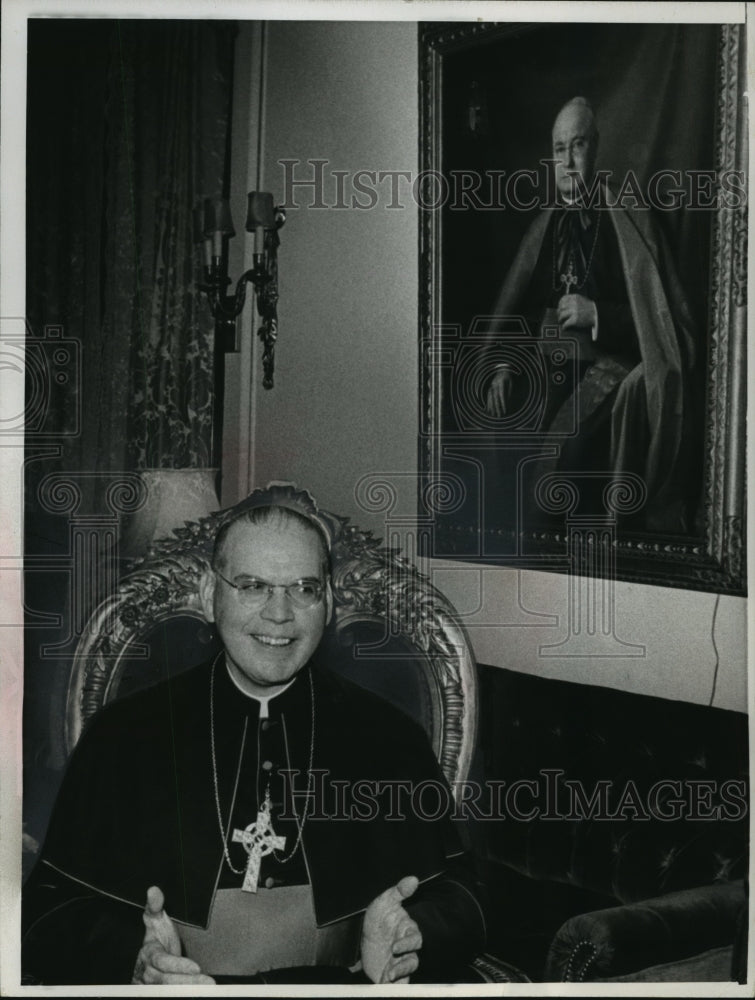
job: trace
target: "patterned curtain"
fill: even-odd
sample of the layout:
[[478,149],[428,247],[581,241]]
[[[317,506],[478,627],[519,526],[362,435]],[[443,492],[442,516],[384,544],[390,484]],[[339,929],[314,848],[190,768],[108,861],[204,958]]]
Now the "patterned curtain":
[[146,32],[140,22],[126,22],[119,34],[119,67],[123,84],[123,111],[134,123],[122,136],[124,161],[131,159],[135,175],[142,170],[142,193],[139,219],[146,293],[136,301],[137,322],[132,328],[132,392],[129,409],[129,464],[137,468],[209,467],[212,462],[213,372],[213,325],[207,304],[196,288],[191,208],[199,197],[218,195],[224,187],[232,62],[232,35],[227,26],[177,22]]
[[32,839],[40,839],[65,755],[63,729],[71,656],[92,607],[112,586],[119,519],[133,501],[119,484],[139,479],[128,473],[148,469],[197,469],[210,465],[213,397],[213,321],[197,290],[190,225],[193,203],[204,196],[217,196],[227,185],[235,23],[53,18],[29,19],[27,109],[27,408],[25,474],[26,619],[24,717],[25,817]]
[[46,326],[58,325],[79,344],[80,375],[70,389],[51,398],[50,424],[59,430],[77,411],[81,431],[62,444],[59,468],[100,472],[125,469],[207,467],[211,462],[213,386],[213,323],[197,290],[190,212],[197,198],[219,195],[226,183],[235,24],[228,22],[45,19],[30,21],[27,186],[27,311],[33,337],[42,338]]

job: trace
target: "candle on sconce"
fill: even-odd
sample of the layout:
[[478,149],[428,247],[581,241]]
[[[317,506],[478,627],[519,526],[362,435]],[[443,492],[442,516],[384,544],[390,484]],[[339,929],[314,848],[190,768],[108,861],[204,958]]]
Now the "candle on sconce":
[[259,316],[259,328],[255,330],[257,322],[252,308],[252,331],[257,333],[263,344],[263,388],[270,389],[274,384],[275,345],[277,337],[277,312],[278,290],[277,267],[278,231],[285,221],[285,213],[282,207],[276,210],[271,192],[249,192],[246,231],[253,234],[254,261],[252,267],[247,267],[230,295],[226,289],[232,283],[228,273],[228,256],[224,241],[235,234],[229,202],[222,198],[206,198],[200,208],[194,208],[192,220],[195,241],[204,243],[205,267],[198,289],[207,296],[216,325],[217,342],[223,351],[232,349],[224,345],[230,343],[228,335],[244,307],[247,283],[251,283],[256,293],[256,309]]
[[204,204],[204,229],[205,237],[209,239],[212,257],[220,258],[222,254],[224,237],[231,237],[235,235],[228,199],[218,198],[214,199],[206,198]]

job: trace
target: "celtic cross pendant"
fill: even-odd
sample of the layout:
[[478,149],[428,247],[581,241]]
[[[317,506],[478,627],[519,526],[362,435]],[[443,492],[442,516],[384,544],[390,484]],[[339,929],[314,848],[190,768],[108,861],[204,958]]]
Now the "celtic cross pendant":
[[285,849],[286,837],[276,835],[272,826],[269,787],[265,794],[265,800],[257,815],[256,821],[242,830],[238,829],[233,830],[232,837],[233,842],[241,843],[249,855],[242,888],[243,891],[256,893],[258,888],[261,859],[275,850]]
[[569,296],[571,287],[578,285],[578,279],[574,269],[573,260],[570,255],[568,266],[566,273],[560,275],[560,281],[565,285],[565,294]]

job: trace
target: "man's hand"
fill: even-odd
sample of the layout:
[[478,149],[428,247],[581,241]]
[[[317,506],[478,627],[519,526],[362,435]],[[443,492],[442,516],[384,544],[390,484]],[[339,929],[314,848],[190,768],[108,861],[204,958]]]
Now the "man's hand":
[[176,928],[164,909],[164,895],[156,885],[148,889],[143,918],[146,930],[143,943],[137,957],[132,980],[134,984],[152,984],[175,985],[190,984],[213,985],[216,980],[202,973],[196,962],[181,956],[181,944]]
[[559,324],[565,329],[574,328],[594,328],[597,322],[597,309],[593,300],[578,294],[563,295],[558,303],[557,314]]
[[403,902],[415,893],[419,883],[415,876],[407,876],[375,898],[367,909],[364,919],[361,943],[362,969],[374,983],[407,983],[411,974],[418,968],[419,962],[417,953],[422,945],[422,936],[417,924],[403,908]]
[[502,417],[506,415],[514,383],[514,372],[507,367],[496,372],[487,391],[486,410],[489,415],[495,417]]

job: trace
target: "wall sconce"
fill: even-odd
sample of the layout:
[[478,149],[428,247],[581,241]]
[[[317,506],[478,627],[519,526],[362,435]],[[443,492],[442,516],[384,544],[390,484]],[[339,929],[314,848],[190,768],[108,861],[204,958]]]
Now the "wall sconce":
[[227,295],[227,287],[232,283],[228,273],[227,239],[235,235],[228,199],[205,199],[204,204],[193,209],[194,242],[203,244],[204,257],[200,290],[207,295],[216,325],[216,341],[223,341],[222,332],[235,335],[235,321],[245,303],[247,282],[251,283],[256,291],[256,301],[261,323],[257,333],[263,345],[263,387],[268,390],[274,386],[274,354],[277,331],[278,278],[277,265],[278,231],[285,222],[285,209],[273,205],[273,195],[267,192],[249,192],[246,230],[254,234],[253,267],[242,274],[232,295]]

